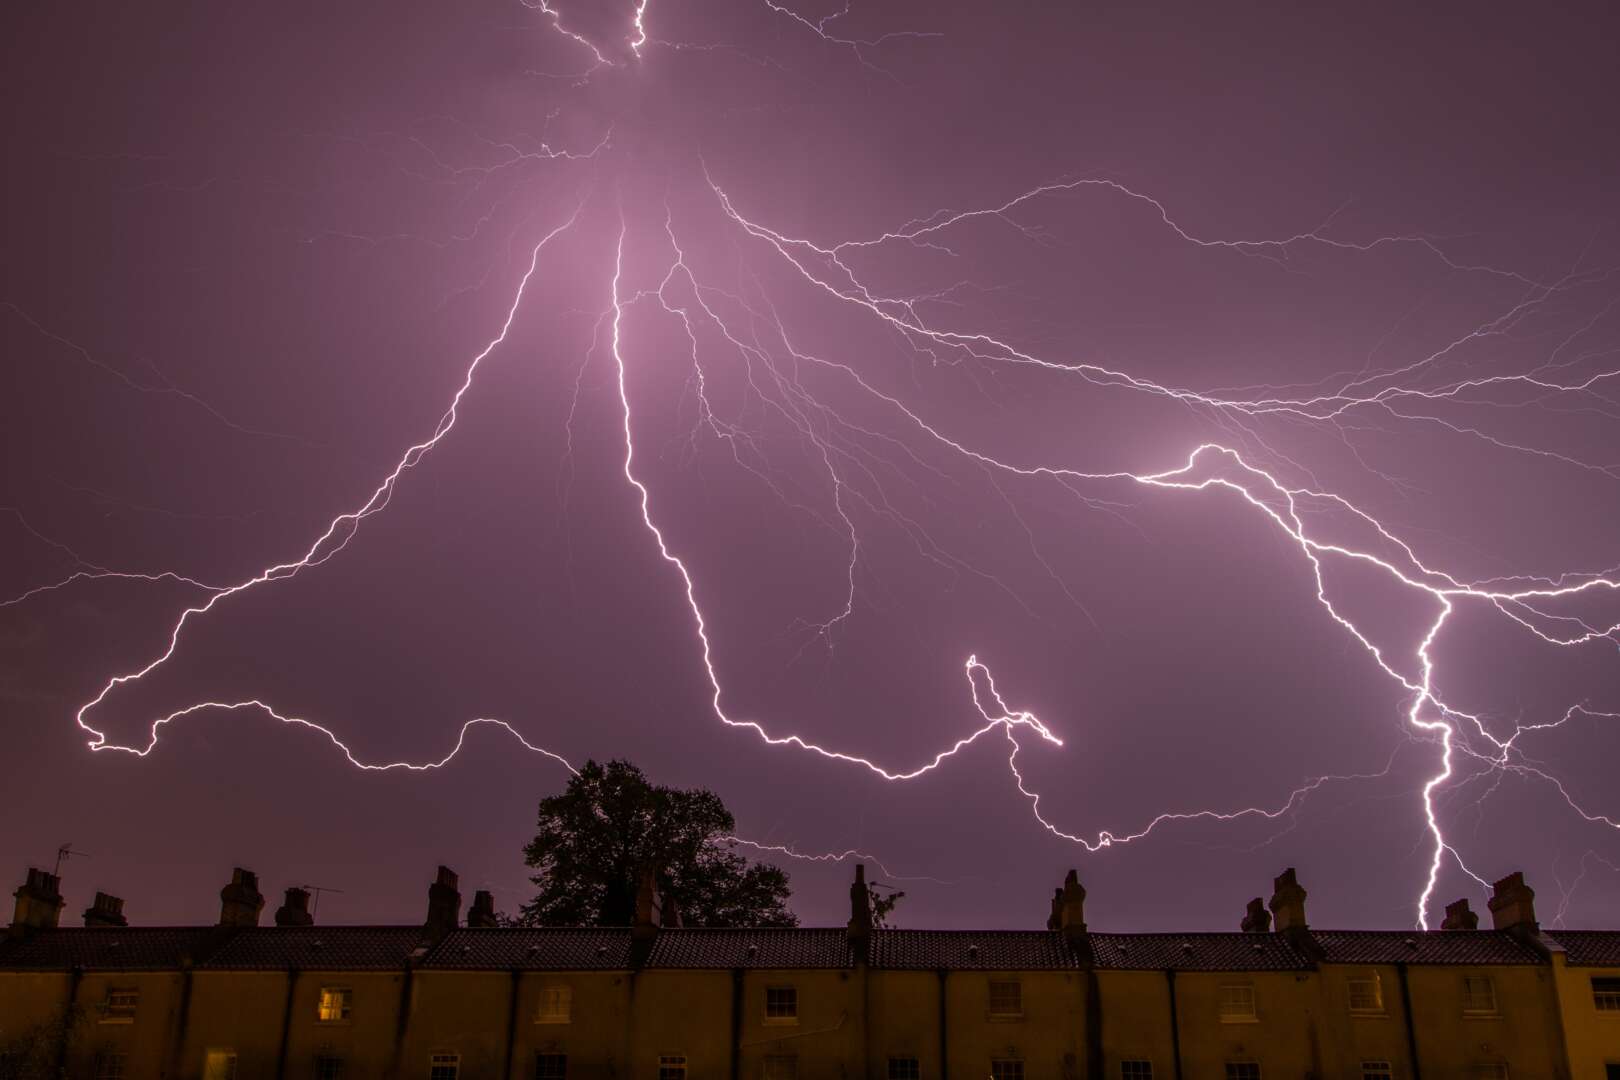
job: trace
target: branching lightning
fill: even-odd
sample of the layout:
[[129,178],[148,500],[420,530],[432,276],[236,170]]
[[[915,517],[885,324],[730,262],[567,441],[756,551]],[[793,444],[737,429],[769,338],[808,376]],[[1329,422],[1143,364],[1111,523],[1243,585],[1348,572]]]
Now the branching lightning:
[[[1520,722],[1502,738],[1484,716],[1448,701],[1435,652],[1459,610],[1494,613],[1540,644],[1563,648],[1620,646],[1620,621],[1570,613],[1572,601],[1620,595],[1617,569],[1467,579],[1428,564],[1411,543],[1369,511],[1316,482],[1309,471],[1274,450],[1254,423],[1273,417],[1338,431],[1362,413],[1442,428],[1452,436],[1620,480],[1620,462],[1593,460],[1423,410],[1440,405],[1493,405],[1497,392],[1612,406],[1603,392],[1620,386],[1620,368],[1573,371],[1602,355],[1559,356],[1574,334],[1529,372],[1457,375],[1449,363],[1470,343],[1509,332],[1570,291],[1602,287],[1617,271],[1579,265],[1550,282],[1451,256],[1442,240],[1412,234],[1353,241],[1332,236],[1332,219],[1311,230],[1273,239],[1211,239],[1180,224],[1163,201],[1112,179],[1088,177],[1039,185],[989,208],[931,213],[874,237],[830,243],[790,235],[746,214],[704,165],[701,180],[736,241],[854,320],[883,329],[935,363],[1038,370],[1097,390],[1164,398],[1228,424],[1235,438],[1171,447],[1143,470],[1088,470],[1065,462],[1009,459],[929,418],[926,407],[882,388],[855,357],[820,356],[799,341],[759,278],[744,292],[713,286],[691,259],[666,200],[661,231],[648,230],[647,247],[667,252],[656,280],[636,288],[625,261],[626,243],[638,243],[617,186],[611,189],[619,220],[601,317],[619,410],[623,479],[650,540],[684,598],[713,718],[772,747],[790,747],[889,782],[917,781],[996,731],[1008,741],[1007,769],[1036,822],[1052,835],[1092,852],[1137,841],[1180,823],[1288,819],[1324,785],[1371,780],[1391,771],[1312,777],[1268,805],[1168,809],[1133,827],[1078,831],[1052,822],[1018,764],[1026,744],[1063,750],[1066,740],[1034,713],[1009,707],[977,653],[962,666],[976,718],[961,735],[905,764],[882,763],[730,711],[700,581],[659,523],[637,445],[631,374],[637,355],[624,317],[636,305],[649,305],[688,342],[698,429],[729,447],[735,462],[781,496],[745,423],[723,416],[707,396],[711,370],[700,341],[710,333],[741,361],[752,398],[797,433],[830,497],[831,513],[813,511],[847,550],[847,569],[835,602],[805,625],[830,648],[839,627],[856,617],[864,517],[887,519],[915,544],[919,557],[1004,587],[997,577],[954,556],[887,496],[879,473],[936,469],[913,448],[913,440],[994,477],[1016,477],[1051,484],[1056,494],[1113,514],[1122,511],[1121,491],[1223,494],[1273,528],[1309,569],[1319,611],[1371,659],[1403,702],[1402,719],[1411,738],[1434,751],[1434,766],[1416,795],[1431,856],[1414,902],[1415,922],[1425,926],[1446,860],[1477,881],[1445,830],[1441,801],[1464,759],[1495,776],[1513,775],[1544,785],[1586,823],[1620,830],[1620,818],[1582,805],[1557,775],[1524,753],[1523,740],[1582,718],[1620,720],[1620,714],[1582,701],[1553,719]],[[953,232],[975,224],[1000,223],[1031,236],[1015,216],[1043,200],[1091,195],[1145,205],[1180,243],[1288,264],[1292,253],[1311,244],[1356,256],[1395,245],[1417,249],[1452,273],[1489,276],[1523,291],[1507,308],[1427,356],[1385,370],[1348,371],[1309,387],[1202,390],[1160,382],[1091,361],[1046,357],[979,330],[948,327],[927,316],[927,297],[889,295],[859,270],[860,253],[902,246],[950,257]],[[283,713],[260,699],[196,702],[150,721],[144,745],[118,745],[96,723],[110,696],[166,665],[206,616],[238,594],[274,585],[338,557],[368,518],[387,509],[398,485],[456,426],[461,404],[483,364],[505,343],[551,242],[580,223],[585,199],[535,243],[499,329],[468,361],[463,379],[430,436],[410,446],[359,507],[336,516],[302,554],[231,584],[207,583],[175,571],[116,571],[76,556],[71,574],[0,602],[12,606],[86,581],[119,579],[180,584],[205,596],[180,612],[155,658],[110,678],[74,714],[92,749],[148,756],[168,724],[207,710],[256,710],[280,723],[321,733],[357,770],[440,769],[459,754],[472,727],[493,726],[571,771],[567,759],[532,742],[507,720],[480,717],[463,722],[453,747],[439,760],[362,762],[329,726]],[[1336,601],[1327,575],[1334,566],[1357,566],[1419,602],[1426,612],[1410,651],[1393,652]],[[624,59],[573,27],[550,0],[521,0],[606,68],[632,63],[649,43],[646,0],[635,3]],[[848,420],[809,389],[797,373],[810,368],[834,378],[894,422],[882,431]],[[849,7],[818,19],[766,0],[768,10],[856,56],[906,33],[861,38],[836,32]],[[600,164],[613,150],[606,136],[590,153],[528,155],[506,142],[514,159]],[[806,856],[795,847],[728,838],[756,850],[821,861],[871,857],[855,851]],[[1035,535],[1008,498],[1007,505],[1047,575],[1080,604],[1035,545]]]

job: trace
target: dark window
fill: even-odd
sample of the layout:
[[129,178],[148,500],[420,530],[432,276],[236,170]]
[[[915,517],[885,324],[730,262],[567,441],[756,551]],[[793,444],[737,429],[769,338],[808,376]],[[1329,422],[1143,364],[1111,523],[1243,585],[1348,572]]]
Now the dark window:
[[1620,1080],[1620,1063],[1605,1064],[1605,1080]]
[[431,1054],[430,1061],[429,1080],[458,1080],[460,1059],[458,1054],[450,1053]]
[[536,1055],[534,1080],[565,1080],[566,1074],[567,1057],[563,1054],[549,1053],[541,1053]]
[[[125,1080],[126,1075],[126,1055],[120,1053],[106,1052],[98,1055],[96,1059],[96,1069],[95,1074],[96,1080]],[[0,1075],[13,1075],[10,1073],[0,1073]]]
[[797,1057],[793,1055],[767,1055],[764,1059],[764,1065],[763,1074],[764,1080],[796,1080],[798,1074],[797,1067]]
[[767,987],[765,1015],[766,1019],[780,1021],[797,1019],[797,988],[790,986]]
[[1121,1080],[1153,1080],[1153,1068],[1150,1060],[1137,1060],[1122,1060],[1121,1065]]
[[888,1069],[887,1074],[888,1080],[920,1080],[920,1063],[916,1057],[889,1057],[888,1062]]
[[687,1058],[683,1055],[664,1055],[660,1057],[658,1080],[685,1080],[687,1073]]
[[1261,1080],[1261,1072],[1259,1064],[1254,1062],[1227,1062],[1225,1066],[1225,1080]]
[[137,1012],[139,1001],[139,990],[131,988],[112,988],[107,991],[107,995],[102,1007],[101,1021],[105,1023],[128,1023],[133,1021]]
[[1599,1011],[1620,1011],[1620,978],[1608,977],[1592,977],[1591,982],[1594,1004]]
[[991,980],[988,985],[989,1015],[994,1016],[1022,1016],[1021,983],[1015,980]]
[[315,1068],[315,1080],[341,1080],[345,1075],[345,1063],[342,1058],[331,1054],[324,1054],[316,1057]]
[[1383,1060],[1362,1061],[1362,1080],[1393,1080],[1394,1073],[1390,1062]]
[[992,1059],[990,1075],[991,1080],[1024,1080],[1024,1062],[1020,1059]]

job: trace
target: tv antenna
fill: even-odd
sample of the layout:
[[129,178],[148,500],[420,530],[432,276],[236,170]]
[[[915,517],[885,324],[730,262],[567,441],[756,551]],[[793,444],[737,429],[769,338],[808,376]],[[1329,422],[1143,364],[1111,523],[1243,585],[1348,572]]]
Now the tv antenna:
[[63,845],[57,849],[57,856],[53,876],[60,877],[61,866],[64,860],[70,857],[90,857],[88,853],[72,850],[72,842]]
[[322,893],[337,893],[341,894],[345,890],[329,887],[325,887],[305,884],[300,887],[310,891],[314,894],[314,902],[311,911],[312,919],[318,912],[318,907]]

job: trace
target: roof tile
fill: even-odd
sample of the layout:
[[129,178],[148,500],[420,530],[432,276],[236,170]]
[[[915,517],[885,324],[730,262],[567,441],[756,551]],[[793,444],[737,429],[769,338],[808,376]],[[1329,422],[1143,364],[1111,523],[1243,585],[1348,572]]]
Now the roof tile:
[[851,966],[846,930],[836,928],[736,929],[679,928],[660,931],[647,962],[648,968],[839,968]]
[[1310,968],[1310,961],[1282,934],[1230,932],[1176,934],[1140,933],[1091,933],[1090,938],[1097,968],[1105,969],[1138,970],[1235,971],[1298,970]]
[[469,928],[453,931],[428,956],[422,966],[426,968],[457,969],[594,970],[623,970],[631,967],[631,937],[628,928]]
[[1564,949],[1567,964],[1575,966],[1593,966],[1620,967],[1620,931],[1590,930],[1551,930],[1544,933]]
[[202,969],[237,969],[371,970],[401,967],[422,942],[423,930],[416,926],[309,926],[305,927],[259,927],[240,930],[198,967]]
[[213,927],[110,927],[39,929],[22,938],[9,940],[0,935],[0,969],[69,970],[76,967],[91,970],[149,970],[176,969],[203,952],[216,933]]
[[1051,931],[874,930],[869,961],[873,967],[891,969],[1038,970],[1075,968],[1079,965],[1059,933]]
[[1405,963],[1418,965],[1521,964],[1538,964],[1546,962],[1540,953],[1508,932],[1476,930],[1404,931],[1313,930],[1311,935],[1323,951],[1325,962],[1348,964],[1378,964]]

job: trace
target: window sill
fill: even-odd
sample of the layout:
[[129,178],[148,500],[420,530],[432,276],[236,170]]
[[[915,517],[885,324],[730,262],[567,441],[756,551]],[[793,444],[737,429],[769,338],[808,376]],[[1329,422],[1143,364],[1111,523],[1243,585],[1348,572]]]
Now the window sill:
[[99,1019],[98,1023],[104,1025],[129,1025],[134,1023],[134,1017],[123,1016],[119,1017],[103,1017]]
[[1022,1022],[1025,1018],[1025,1013],[1021,1012],[987,1013],[985,1018],[989,1022]]
[[1385,1019],[1389,1016],[1386,1010],[1359,1010],[1351,1009],[1348,1014],[1355,1019]]
[[567,1017],[540,1017],[535,1020],[536,1025],[567,1025],[571,1024],[571,1018]]

